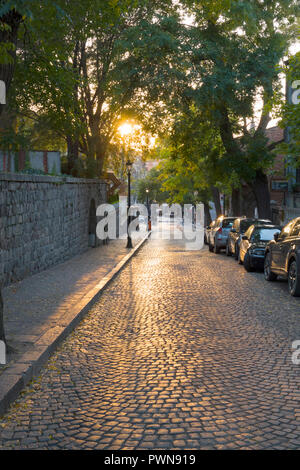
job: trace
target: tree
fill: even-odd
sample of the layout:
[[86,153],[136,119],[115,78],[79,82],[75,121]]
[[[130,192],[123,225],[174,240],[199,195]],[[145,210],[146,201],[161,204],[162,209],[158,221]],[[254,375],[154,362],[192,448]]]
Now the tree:
[[[148,197],[149,204],[155,201],[159,204],[161,204],[169,201],[170,195],[168,191],[164,190],[160,179],[161,173],[160,169],[154,168],[149,171],[149,172],[145,178],[138,180],[136,194],[137,192],[137,198],[140,203],[145,203]],[[146,190],[150,190],[147,194]]]
[[[210,113],[210,121],[219,131],[227,156],[228,170],[236,173],[251,186],[256,198],[259,216],[268,218],[271,216],[270,201],[266,171],[273,163],[272,147],[268,146],[265,130],[271,118],[266,106],[273,96],[279,85],[279,62],[286,52],[290,37],[286,24],[294,23],[297,3],[284,1],[270,2],[265,1],[225,2],[210,2],[210,6],[205,2],[191,2],[198,27],[191,29],[191,45],[193,53],[194,72],[191,77],[195,83],[199,83],[194,93],[194,98],[199,107],[205,107]],[[259,96],[262,103],[262,113],[255,132],[250,133],[247,125],[255,116],[255,106]]]
[[300,67],[300,52],[291,57],[287,65],[284,69],[288,80],[292,86],[294,83],[293,94],[291,97],[291,102],[283,104],[281,110],[281,127],[289,129],[289,142],[281,145],[280,150],[288,156],[289,165],[299,167],[300,163],[300,104],[299,95],[300,97],[299,89]]
[[192,106],[179,116],[175,122],[172,133],[166,143],[166,147],[162,155],[163,160],[161,165],[163,185],[170,193],[171,197],[177,202],[182,203],[190,203],[203,202],[206,210],[207,218],[209,221],[209,200],[214,199],[217,215],[222,213],[219,190],[226,191],[230,190],[231,186],[234,182],[233,177],[229,178],[224,168],[224,148],[219,134],[217,130],[211,127],[204,114],[193,106]]
[[140,94],[143,87],[140,56],[143,45],[138,43],[141,30],[145,35],[148,28],[161,28],[155,19],[160,11],[168,9],[169,2],[152,1],[146,0],[140,2],[132,1],[109,2],[85,0],[79,4],[61,2],[66,14],[59,25],[54,24],[53,19],[54,9],[50,6],[39,7],[43,12],[43,18],[47,18],[47,28],[37,16],[32,30],[29,43],[20,54],[19,68],[15,83],[17,91],[16,104],[19,111],[58,133],[66,139],[69,157],[69,172],[75,168],[79,153],[84,154],[89,176],[100,174],[106,158],[110,144],[120,122],[124,116],[133,115],[133,102]]
[[[204,111],[208,123],[219,135],[225,151],[223,159],[224,174],[238,182],[244,181],[251,187],[256,199],[259,216],[269,218],[271,215],[267,171],[273,163],[274,155],[272,151],[275,145],[269,145],[265,133],[271,118],[268,107],[273,96],[278,90],[280,85],[278,64],[286,52],[291,35],[289,26],[295,21],[297,10],[297,2],[284,0],[275,2],[250,0],[242,2],[236,1],[187,1],[180,2],[195,16],[195,24],[172,29],[173,37],[174,54],[169,54],[170,73],[165,75],[165,84],[163,89],[170,92],[159,94],[168,104],[169,112],[183,113],[193,104],[198,109]],[[250,128],[250,123],[257,118],[256,106],[260,100],[262,111],[253,133]],[[159,70],[165,71],[165,64],[160,61]],[[176,90],[175,97],[171,90]]]
[[[16,59],[16,54],[18,42],[18,36],[21,24],[33,18],[33,9],[39,6],[39,2],[36,0],[0,0],[0,80],[4,81],[6,87],[6,91],[9,92],[15,71]],[[55,9],[60,18],[64,13],[63,11],[56,2],[49,2],[46,0],[44,4],[51,3]],[[0,115],[1,115],[6,105],[0,105]]]

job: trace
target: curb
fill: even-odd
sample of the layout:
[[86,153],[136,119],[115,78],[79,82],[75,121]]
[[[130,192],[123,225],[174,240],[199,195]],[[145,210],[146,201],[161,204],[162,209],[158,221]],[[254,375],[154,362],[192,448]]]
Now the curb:
[[108,274],[82,298],[71,312],[67,312],[63,319],[59,319],[56,326],[50,328],[37,340],[32,349],[23,354],[17,362],[3,372],[0,377],[0,417],[4,414],[12,402],[15,401],[21,391],[33,378],[37,376],[43,366],[61,343],[75,328],[80,322],[91,307],[98,299],[112,280],[116,277],[129,261],[139,250],[148,239],[151,233],[151,230]]

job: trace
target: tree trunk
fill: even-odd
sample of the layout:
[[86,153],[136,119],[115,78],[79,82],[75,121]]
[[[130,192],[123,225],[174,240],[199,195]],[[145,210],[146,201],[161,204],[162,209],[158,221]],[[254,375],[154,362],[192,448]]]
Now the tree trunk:
[[209,205],[208,203],[204,203],[204,210],[205,222],[205,226],[211,225],[210,224],[212,221],[210,213]]
[[237,217],[241,215],[241,201],[240,194],[240,190],[239,188],[237,189],[233,189],[232,192],[232,197],[231,201],[232,209],[232,215]]
[[68,174],[72,175],[73,176],[77,176],[77,164],[79,156],[79,144],[78,140],[74,140],[73,138],[68,136],[67,139],[67,150],[68,170]]
[[265,175],[261,169],[256,172],[256,179],[252,182],[251,186],[256,200],[259,218],[267,219],[271,219],[271,215],[270,194],[269,190],[268,179],[266,175]]
[[6,343],[5,335],[4,324],[3,300],[2,295],[1,288],[0,291],[0,340],[4,341]]
[[220,194],[218,188],[214,187],[212,187],[212,191],[213,199],[215,206],[216,214],[218,218],[221,214],[222,216],[222,209],[220,199]]

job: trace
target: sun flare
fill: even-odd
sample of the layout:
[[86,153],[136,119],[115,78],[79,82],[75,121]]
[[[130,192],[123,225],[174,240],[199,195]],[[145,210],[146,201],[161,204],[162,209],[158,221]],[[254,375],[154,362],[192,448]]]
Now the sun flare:
[[123,123],[123,124],[119,126],[118,130],[121,136],[123,137],[132,133],[133,132],[133,128],[132,124],[128,123]]

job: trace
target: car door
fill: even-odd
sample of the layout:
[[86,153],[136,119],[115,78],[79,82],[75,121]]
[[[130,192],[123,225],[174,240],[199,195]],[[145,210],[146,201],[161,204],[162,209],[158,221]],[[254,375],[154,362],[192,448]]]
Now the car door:
[[229,241],[229,248],[232,254],[233,252],[234,254],[235,246],[235,242],[237,238],[238,235],[236,234],[239,232],[240,220],[238,219],[236,219],[229,234],[228,243]]
[[285,260],[286,254],[289,248],[290,239],[290,235],[294,226],[296,221],[292,220],[291,222],[286,225],[283,229],[280,234],[277,242],[272,245],[272,252],[271,269],[273,269],[280,273],[285,273],[284,265],[285,267]]
[[244,258],[248,250],[251,243],[250,241],[251,239],[252,233],[254,229],[254,226],[250,226],[246,232],[245,231],[244,237],[247,237],[247,239],[243,239],[242,237],[240,244],[240,258],[243,262],[244,260]]
[[216,219],[214,226],[211,231],[210,234],[210,242],[214,247],[215,235],[217,231],[220,227],[222,220],[223,219]]
[[285,271],[287,275],[287,272],[288,260],[290,252],[294,249],[296,252],[296,247],[298,243],[300,230],[300,220],[299,218],[293,226],[289,235],[284,241],[282,245],[281,255],[282,257],[282,267]]
[[216,223],[216,220],[214,220],[211,224],[208,230],[208,243],[211,244],[212,234],[213,231]]
[[213,229],[215,222],[216,221],[212,221],[206,229],[206,238],[208,242],[209,242],[211,230]]

